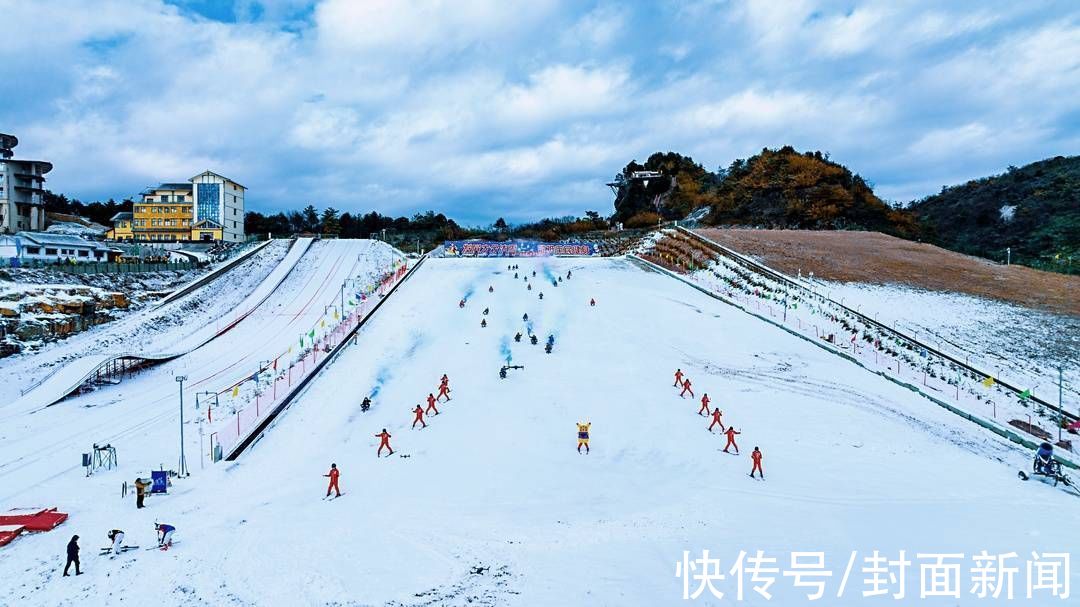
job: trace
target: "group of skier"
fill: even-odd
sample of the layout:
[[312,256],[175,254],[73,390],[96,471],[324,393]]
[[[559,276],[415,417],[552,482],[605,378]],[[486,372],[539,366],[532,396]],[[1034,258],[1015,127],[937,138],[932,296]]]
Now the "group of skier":
[[[119,529],[113,529],[105,534],[111,544],[101,549],[101,556],[109,554],[113,558],[122,553],[140,547],[127,545],[123,543],[126,535],[124,531]],[[74,565],[75,575],[82,575],[80,555],[79,535],[73,535],[66,547],[66,560],[62,576],[69,576],[70,569]],[[155,522],[154,526],[157,534],[157,548],[164,551],[172,547],[173,542],[172,537],[176,529],[173,525]]]
[[[735,437],[742,434],[731,425],[725,426],[722,418],[723,412],[719,406],[710,409],[711,398],[704,392],[700,400],[701,404],[698,414],[712,419],[706,430],[712,433],[714,427],[719,426],[720,430],[726,437],[726,443],[723,449],[724,453],[732,453],[728,450],[734,447],[734,454],[739,455],[739,450]],[[692,382],[680,369],[675,370],[673,387],[681,388],[680,397],[683,398],[688,392],[691,397],[695,397],[692,388]],[[762,481],[764,478],[762,463],[762,453],[756,445],[751,455],[752,463],[751,478],[755,478],[755,474],[759,474]]]

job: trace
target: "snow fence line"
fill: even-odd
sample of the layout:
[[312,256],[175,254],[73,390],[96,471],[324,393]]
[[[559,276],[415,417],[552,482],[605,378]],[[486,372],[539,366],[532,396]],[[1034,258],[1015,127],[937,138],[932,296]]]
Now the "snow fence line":
[[[220,443],[213,438],[216,432],[210,436],[210,460],[214,462],[222,460],[234,461],[250,447],[257,443],[265,431],[308,385],[349,343],[354,336],[402,284],[406,282],[423,264],[429,256],[425,254],[405,272],[367,314],[357,320],[357,324],[349,330],[321,361],[315,362],[310,372],[305,373],[303,377],[282,396],[281,400],[275,403],[263,415],[257,415],[253,426],[239,433],[236,441],[228,448],[228,452],[216,460],[215,450]],[[238,423],[243,409],[236,413]]]
[[[707,289],[676,273],[635,255],[627,255],[628,259],[646,269],[659,272],[677,280],[713,298],[735,307],[752,316],[781,329],[792,335],[809,342],[827,351],[846,359],[867,371],[880,376],[896,384],[904,387],[926,398],[956,415],[975,423],[1007,439],[1030,449],[1037,449],[1043,440],[986,418],[940,399],[924,391],[918,386],[891,376],[883,372],[866,366],[861,361],[821,340],[812,339],[773,320],[752,311],[736,301]],[[1080,469],[1080,465],[1071,457],[1055,451],[1055,457],[1063,464],[1074,469]]]
[[[159,308],[186,295],[212,281],[224,274],[266,247],[273,242],[272,238],[246,252],[227,262],[220,267],[198,278],[174,291],[162,299],[154,308]],[[295,245],[296,239],[292,237],[290,247]]]
[[[984,377],[993,377],[996,383],[1018,396],[1024,391],[1010,382],[977,368],[967,361],[962,361],[958,358],[919,340],[897,329],[880,322],[827,296],[821,294],[810,284],[803,280],[790,276],[716,242],[700,234],[676,225],[676,231],[716,249],[742,265],[758,273],[764,274],[777,282],[785,282],[814,296],[822,298],[843,311],[853,315],[866,325],[891,334],[919,347],[952,364]],[[1076,420],[1078,416],[1033,394],[1029,398],[1033,401],[1053,411],[1059,411],[1066,417]]]

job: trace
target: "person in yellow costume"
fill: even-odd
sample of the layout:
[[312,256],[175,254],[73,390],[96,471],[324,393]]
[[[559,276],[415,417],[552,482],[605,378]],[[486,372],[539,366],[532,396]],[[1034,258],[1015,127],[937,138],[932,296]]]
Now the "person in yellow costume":
[[578,444],[577,449],[580,454],[582,446],[584,446],[588,455],[589,451],[589,431],[591,426],[591,422],[587,422],[585,423],[577,423],[578,433]]

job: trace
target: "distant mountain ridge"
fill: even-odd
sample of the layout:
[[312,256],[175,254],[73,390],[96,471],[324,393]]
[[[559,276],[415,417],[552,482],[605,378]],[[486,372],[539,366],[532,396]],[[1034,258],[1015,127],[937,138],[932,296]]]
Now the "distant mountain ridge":
[[[688,156],[672,152],[652,154],[644,164],[630,162],[610,185],[616,190],[614,219],[630,227],[654,226],[659,219],[682,219],[694,214],[702,225],[795,229],[844,229],[877,231],[913,240],[927,241],[955,251],[1004,262],[1007,247],[1011,248],[1013,262],[1062,273],[1080,273],[1080,157],[1057,157],[1010,169],[1005,174],[969,181],[903,207],[887,203],[874,194],[872,184],[821,152],[798,152],[789,145],[776,150],[763,149],[761,153],[711,173]],[[641,179],[646,172],[664,178]]]

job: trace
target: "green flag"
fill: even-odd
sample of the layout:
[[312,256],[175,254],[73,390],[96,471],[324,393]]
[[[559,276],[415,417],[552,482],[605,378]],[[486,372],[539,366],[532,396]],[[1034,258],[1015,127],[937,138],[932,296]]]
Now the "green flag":
[[308,333],[308,337],[313,340],[314,338],[315,330],[313,329]]
[[1020,399],[1026,400],[1027,399],[1031,397],[1030,389],[1025,389],[1020,395]]

